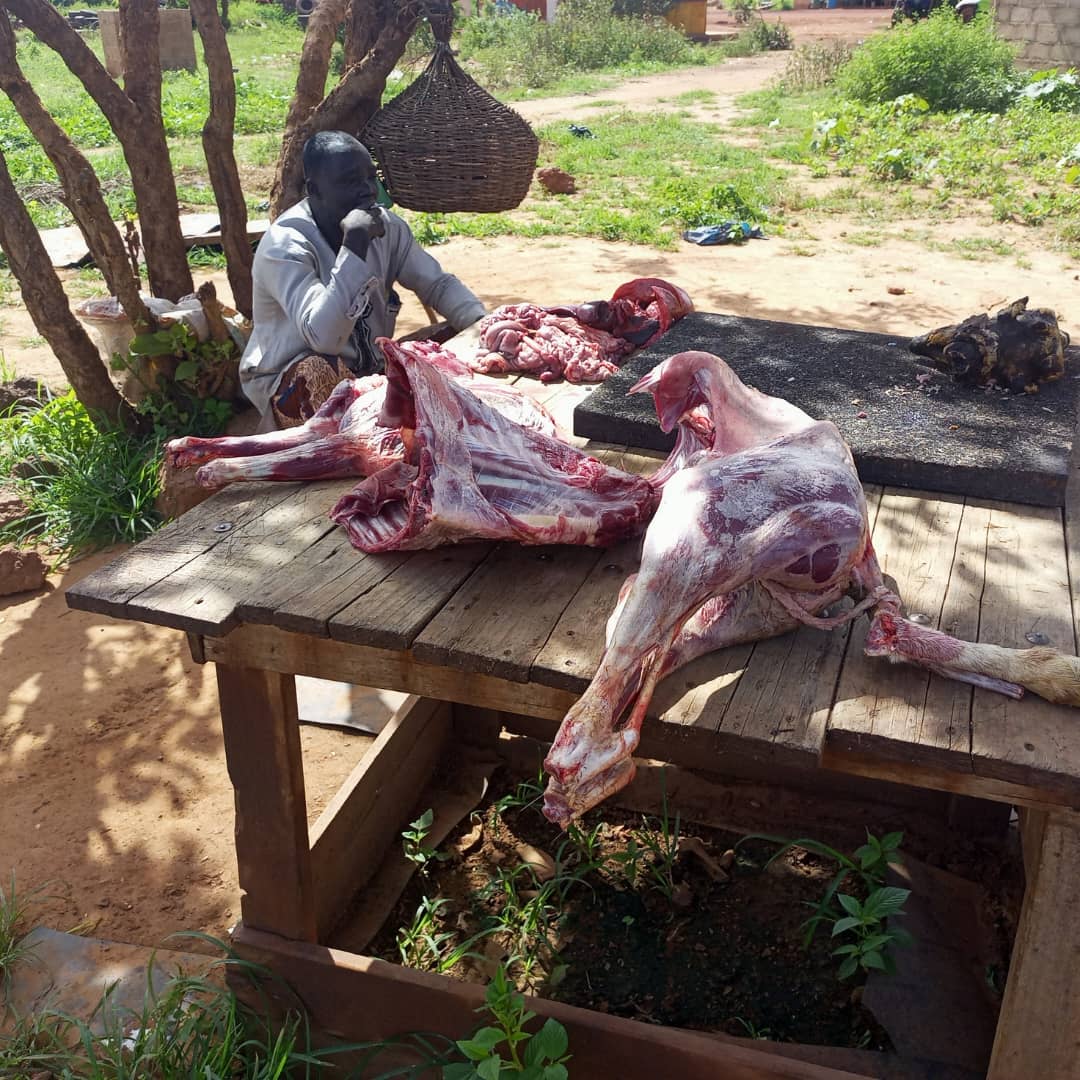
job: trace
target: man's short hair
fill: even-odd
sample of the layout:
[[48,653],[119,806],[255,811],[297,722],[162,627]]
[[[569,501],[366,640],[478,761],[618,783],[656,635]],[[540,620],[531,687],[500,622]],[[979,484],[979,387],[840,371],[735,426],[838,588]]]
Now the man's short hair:
[[364,147],[358,140],[348,133],[337,130],[315,132],[305,143],[302,152],[302,160],[305,177],[309,178],[320,169],[331,156],[338,153]]

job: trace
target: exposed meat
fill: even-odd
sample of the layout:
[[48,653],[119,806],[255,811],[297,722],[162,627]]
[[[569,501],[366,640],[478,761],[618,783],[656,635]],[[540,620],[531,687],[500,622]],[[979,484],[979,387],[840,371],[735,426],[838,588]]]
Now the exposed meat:
[[658,278],[638,278],[625,283],[617,288],[610,301],[601,301],[547,309],[556,314],[570,314],[585,325],[604,330],[631,343],[635,347],[644,347],[661,337],[673,323],[694,310],[692,301],[688,294],[678,286]]
[[386,362],[388,385],[380,421],[384,428],[400,428],[406,457],[369,477],[338,502],[330,516],[345,528],[353,545],[365,551],[426,548],[473,539],[508,539],[530,544],[562,543],[604,546],[633,535],[643,527],[657,506],[658,493],[649,481],[609,467],[561,441],[511,421],[408,348],[380,338]]
[[[635,771],[631,756],[656,684],[665,673],[707,651],[784,632],[800,623],[828,629],[875,608],[867,653],[928,666],[943,675],[1016,696],[1024,685],[1051,699],[1080,706],[1080,660],[1042,649],[1018,651],[962,642],[901,618],[899,597],[885,584],[871,544],[863,491],[846,445],[832,423],[815,421],[790,404],[744,386],[722,360],[694,351],[673,356],[631,390],[651,392],[664,430],[682,425],[673,456],[654,479],[664,482],[661,503],[645,535],[640,569],[626,584],[609,627],[607,646],[592,683],[566,716],[545,763],[550,776],[544,813],[564,825],[630,781]],[[824,610],[847,594],[855,601],[853,607],[826,618]]]
[[585,325],[571,315],[557,315],[538,305],[524,303],[499,307],[480,322],[480,343],[475,358],[469,362],[474,370],[485,373],[516,371],[538,372],[542,382],[549,382],[562,377],[573,383],[600,382],[619,369],[619,361],[635,349],[632,344],[602,330]]
[[910,341],[910,350],[929,359],[935,368],[952,375],[955,382],[973,386],[996,387],[1018,393],[1036,393],[1040,383],[1061,378],[1065,370],[1064,349],[1069,343],[1069,335],[1060,329],[1055,313],[1046,309],[1027,309],[1028,298],[1024,297],[998,312],[993,318],[985,313],[969,317],[959,324],[942,327]]
[[[386,397],[387,378],[381,374],[341,382],[317,413],[302,426],[253,436],[206,439],[191,437],[172,440],[165,448],[172,464],[178,468],[204,463],[195,476],[200,485],[214,489],[239,479],[297,480],[369,475],[404,457],[404,447],[398,426],[386,427],[378,422]],[[430,342],[409,343],[409,353],[469,387],[482,401],[514,422],[554,438],[558,428],[542,406],[510,386],[474,376],[470,369],[451,353]]]
[[479,323],[480,345],[471,366],[480,372],[535,371],[545,383],[563,377],[574,383],[602,381],[612,374],[629,353],[659,338],[677,320],[694,309],[689,296],[677,286],[656,278],[636,279],[619,287],[611,300],[551,307],[526,303],[499,307]]

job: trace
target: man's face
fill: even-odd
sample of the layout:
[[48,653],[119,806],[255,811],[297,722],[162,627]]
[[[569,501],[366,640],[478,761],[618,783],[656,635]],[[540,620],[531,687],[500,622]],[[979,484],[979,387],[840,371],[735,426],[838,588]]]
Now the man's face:
[[366,148],[358,147],[339,150],[327,157],[315,174],[307,178],[308,197],[313,209],[336,224],[353,209],[366,209],[375,204],[378,192],[375,166]]

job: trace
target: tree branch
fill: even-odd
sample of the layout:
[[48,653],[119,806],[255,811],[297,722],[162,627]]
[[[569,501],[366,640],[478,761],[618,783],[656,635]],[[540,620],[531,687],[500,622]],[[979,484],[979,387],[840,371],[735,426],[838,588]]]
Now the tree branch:
[[0,85],[56,169],[65,192],[65,200],[77,222],[96,265],[102,272],[111,293],[118,297],[126,314],[138,333],[153,329],[154,321],[141,299],[138,281],[129,266],[122,238],[113,222],[94,170],[72,141],[50,116],[17,63],[16,42],[8,15],[0,0]]
[[38,331],[50,345],[77,397],[100,428],[118,424],[131,430],[136,429],[136,416],[111,381],[96,347],[72,313],[62,286],[54,270],[40,236],[14,186],[4,156],[0,150],[0,245],[19,284],[23,300]]
[[3,0],[7,9],[16,16],[45,44],[59,54],[112,124],[133,125],[138,121],[135,107],[116,83],[76,31],[52,4],[39,0]]
[[223,24],[217,10],[216,0],[188,0],[203,44],[210,88],[210,110],[202,132],[203,147],[221,223],[222,246],[226,256],[228,276],[235,306],[249,319],[252,314],[252,272],[253,254],[247,233],[247,210],[234,152],[236,97],[231,58]]
[[275,180],[271,192],[271,220],[302,197],[303,182],[301,152],[309,130],[307,124],[310,114],[323,99],[336,32],[345,15],[346,0],[322,0],[316,7],[308,22],[300,60],[296,87],[288,111]]

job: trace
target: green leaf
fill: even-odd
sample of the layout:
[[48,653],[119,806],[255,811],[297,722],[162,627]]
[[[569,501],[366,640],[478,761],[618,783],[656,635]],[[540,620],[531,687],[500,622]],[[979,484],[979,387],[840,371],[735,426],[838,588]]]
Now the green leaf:
[[477,1073],[475,1067],[470,1063],[453,1063],[442,1067],[442,1080],[475,1080]]
[[428,831],[432,825],[434,816],[432,808],[429,808],[417,819],[410,824],[409,828],[418,831]]
[[856,898],[847,894],[839,894],[837,898],[842,908],[851,916],[859,916],[864,910]]
[[488,1026],[481,1028],[474,1033],[470,1041],[481,1046],[492,1048],[504,1039],[504,1034],[500,1029]]
[[543,1072],[543,1080],[568,1080],[568,1071],[564,1064],[558,1063],[547,1065]]
[[863,967],[867,969],[885,970],[886,966],[880,951],[872,950],[862,954],[860,960]]
[[847,978],[854,974],[858,967],[858,961],[856,957],[850,956],[841,964],[838,970],[838,978],[842,980]]
[[459,1050],[472,1061],[481,1061],[487,1059],[490,1055],[491,1047],[470,1039],[458,1041],[456,1044]]
[[862,924],[859,919],[852,917],[847,917],[839,920],[833,925],[831,936],[834,937]]
[[896,831],[887,834],[881,839],[880,844],[883,850],[889,852],[896,851],[902,842],[904,835],[902,831]]
[[871,915],[878,919],[900,912],[910,894],[910,890],[889,886],[885,886],[871,892],[862,907],[862,912],[864,917]]
[[856,944],[849,944],[837,948],[832,951],[831,955],[856,955],[859,951],[859,946]]
[[488,1058],[477,1065],[476,1070],[478,1076],[483,1080],[499,1080],[500,1072],[502,1071],[503,1061],[498,1055]]
[[174,330],[162,330],[150,334],[138,335],[134,338],[129,346],[129,351],[134,354],[151,356],[171,353],[175,347],[177,339]]
[[178,364],[174,374],[174,381],[184,381],[193,379],[197,376],[199,366],[197,361],[193,359],[187,359]]
[[866,938],[860,943],[863,950],[877,950],[888,944],[892,939],[892,933],[885,933],[872,935]]
[[549,1017],[544,1023],[539,1032],[533,1036],[526,1050],[526,1063],[536,1063],[546,1059],[550,1061],[557,1061],[566,1052],[568,1045],[568,1038],[565,1028],[557,1021]]

